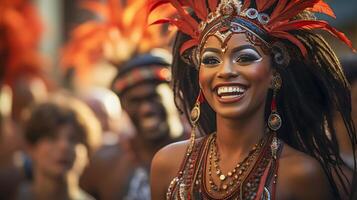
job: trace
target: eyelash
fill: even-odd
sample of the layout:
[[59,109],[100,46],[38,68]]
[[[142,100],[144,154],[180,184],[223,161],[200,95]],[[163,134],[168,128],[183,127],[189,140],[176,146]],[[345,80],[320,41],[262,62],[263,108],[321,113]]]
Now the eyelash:
[[242,55],[238,57],[238,58],[233,61],[236,63],[243,63],[252,62],[257,60],[260,59],[255,56],[251,55]]
[[[259,59],[258,57],[251,55],[241,55],[236,59],[233,61],[236,63],[247,63],[255,61]],[[202,63],[205,65],[217,65],[221,63],[221,62],[218,58],[214,57],[205,57],[207,58],[203,58]]]
[[216,65],[221,63],[220,60],[214,57],[207,57],[202,59],[202,63],[206,65]]

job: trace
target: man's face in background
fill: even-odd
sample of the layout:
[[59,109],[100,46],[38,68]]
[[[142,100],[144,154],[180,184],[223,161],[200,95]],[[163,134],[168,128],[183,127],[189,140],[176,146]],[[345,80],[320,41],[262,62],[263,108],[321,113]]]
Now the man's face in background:
[[134,86],[126,90],[120,97],[123,109],[127,112],[132,121],[136,128],[139,136],[146,140],[156,141],[162,139],[169,137],[170,132],[167,109],[165,108],[163,95],[159,89],[160,85],[169,85],[166,83],[160,83],[152,81],[150,82],[144,82]]

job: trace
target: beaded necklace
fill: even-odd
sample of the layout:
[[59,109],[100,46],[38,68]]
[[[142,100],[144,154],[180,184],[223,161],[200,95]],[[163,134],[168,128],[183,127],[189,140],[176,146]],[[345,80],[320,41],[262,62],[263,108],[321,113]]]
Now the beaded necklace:
[[[186,156],[181,166],[178,176],[173,179],[168,189],[167,195],[167,199],[184,200],[215,200],[219,199],[226,200],[243,200],[250,199],[254,200],[261,199],[267,200],[274,199],[274,193],[277,176],[276,175],[278,168],[278,161],[283,145],[275,136],[274,134],[269,134],[254,151],[252,149],[252,155],[247,157],[247,160],[241,163],[250,163],[244,165],[246,169],[238,177],[236,182],[232,173],[233,181],[233,185],[223,192],[221,196],[212,195],[211,184],[206,185],[207,181],[210,177],[206,173],[209,166],[209,158],[213,141],[214,143],[215,134],[211,134],[208,136],[197,139],[191,153]],[[277,145],[277,153],[275,154],[272,147]],[[276,154],[276,159],[272,156]],[[238,174],[240,173],[238,169]]]
[[[217,145],[216,141],[216,137],[214,137],[210,146],[210,152],[208,162],[209,163],[208,168],[209,181],[210,187],[209,192],[218,192],[227,194],[230,192],[241,183],[244,173],[254,161],[259,153],[263,144],[263,138],[256,144],[253,147],[243,161],[237,163],[234,168],[225,175],[222,171],[219,166],[220,156]],[[215,174],[220,182],[218,186],[213,179],[212,174],[212,164],[215,170],[213,174]]]

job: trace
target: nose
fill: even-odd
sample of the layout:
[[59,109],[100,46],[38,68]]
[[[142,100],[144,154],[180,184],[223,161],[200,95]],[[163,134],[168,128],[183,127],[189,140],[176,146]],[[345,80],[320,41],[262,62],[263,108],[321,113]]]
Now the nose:
[[59,138],[57,142],[57,144],[59,148],[59,149],[61,152],[65,152],[69,151],[69,150],[71,147],[71,142],[69,138],[65,138],[66,137],[62,138]]
[[139,106],[139,110],[138,108],[139,114],[140,115],[147,115],[147,114],[152,112],[153,107],[152,103],[151,103],[148,101],[144,100],[144,102],[143,100]]
[[238,71],[237,71],[233,69],[233,65],[227,60],[225,60],[220,68],[218,73],[218,77],[224,79],[235,78],[239,76],[239,75]]

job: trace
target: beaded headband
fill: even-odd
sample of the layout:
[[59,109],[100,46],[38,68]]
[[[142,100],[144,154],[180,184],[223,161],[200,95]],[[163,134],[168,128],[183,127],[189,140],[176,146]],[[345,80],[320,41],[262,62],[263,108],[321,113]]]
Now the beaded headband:
[[148,66],[146,67],[138,68],[133,70],[127,75],[122,78],[117,80],[114,84],[113,86],[113,90],[117,93],[121,93],[126,89],[131,87],[141,82],[146,81],[151,81],[149,80],[164,82],[169,82],[171,78],[171,75],[170,70],[161,66]]
[[[336,18],[330,6],[322,0],[243,0],[206,0],[151,0],[149,11],[152,11],[164,4],[171,4],[177,11],[178,16],[173,18],[160,19],[151,24],[156,24],[169,23],[175,26],[182,32],[190,36],[192,38],[181,45],[180,52],[185,58],[185,51],[195,47],[196,53],[193,57],[196,57],[200,52],[201,47],[204,43],[208,36],[213,35],[220,39],[223,44],[235,33],[245,33],[250,41],[254,44],[259,42],[263,44],[267,47],[274,47],[273,41],[278,41],[282,39],[288,40],[299,48],[303,56],[307,56],[307,50],[303,43],[295,36],[290,32],[296,30],[312,30],[316,29],[326,31],[340,40],[355,51],[350,40],[341,32],[330,26],[328,22],[321,20],[314,20],[294,19],[299,14],[305,11],[309,11],[313,13],[322,13]],[[200,24],[189,14],[188,9],[194,13],[199,18]],[[274,57],[282,57],[281,54]]]

